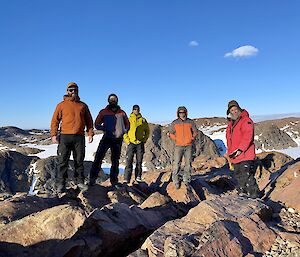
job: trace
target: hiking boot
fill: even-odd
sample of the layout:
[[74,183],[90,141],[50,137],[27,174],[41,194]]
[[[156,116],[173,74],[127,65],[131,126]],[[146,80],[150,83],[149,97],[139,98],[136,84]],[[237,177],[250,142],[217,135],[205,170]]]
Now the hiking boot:
[[140,176],[135,179],[137,181],[135,182],[141,183],[139,182],[143,182],[142,178]]
[[84,191],[88,190],[88,186],[82,183],[78,183],[80,184],[77,184],[77,188],[78,187],[80,191]]
[[123,185],[121,183],[117,182],[116,183],[112,183],[112,187],[116,189],[118,189],[122,188]]
[[176,183],[174,183],[176,189],[180,189],[180,183],[178,182]]
[[130,180],[124,180],[123,183],[127,185],[131,184],[130,183]]

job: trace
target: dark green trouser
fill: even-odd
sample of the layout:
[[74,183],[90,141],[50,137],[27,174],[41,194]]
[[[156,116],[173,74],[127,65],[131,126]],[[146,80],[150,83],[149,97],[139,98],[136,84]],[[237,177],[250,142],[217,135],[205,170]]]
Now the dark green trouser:
[[179,175],[181,167],[181,162],[184,155],[185,163],[184,171],[183,176],[183,181],[189,183],[190,183],[191,179],[192,159],[192,145],[188,146],[175,146],[174,157],[173,169],[172,176],[172,180],[175,184],[179,183]]
[[237,188],[238,192],[247,194],[248,195],[253,198],[255,198],[260,197],[261,193],[259,189],[254,176],[255,174],[255,168],[254,161],[248,160],[250,161],[243,161],[234,165],[234,174],[236,179],[238,183]]
[[60,136],[58,149],[59,163],[59,170],[57,175],[58,189],[63,190],[65,189],[67,176],[68,164],[70,157],[72,151],[73,154],[75,173],[74,175],[77,180],[77,182],[82,183],[84,182],[84,166],[83,166],[85,154],[85,137],[82,135],[68,135],[64,134]]
[[135,174],[135,178],[143,176],[142,175],[142,164],[144,152],[144,143],[136,144],[130,143],[127,148],[126,157],[126,167],[124,173],[124,178],[126,181],[130,181],[131,179],[132,172],[133,166],[133,160],[135,153],[136,155],[136,163]]

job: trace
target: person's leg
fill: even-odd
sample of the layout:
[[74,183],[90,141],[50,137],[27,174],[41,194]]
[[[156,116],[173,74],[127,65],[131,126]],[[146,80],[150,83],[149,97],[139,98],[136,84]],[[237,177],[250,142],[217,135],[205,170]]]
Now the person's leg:
[[172,180],[176,187],[177,188],[181,187],[180,186],[179,175],[181,167],[181,162],[183,155],[183,147],[179,146],[175,146],[174,155],[173,171],[172,174]]
[[144,143],[141,143],[136,146],[136,162],[135,175],[135,179],[141,181],[142,175],[142,168],[143,156],[145,151],[144,150]]
[[234,164],[234,176],[237,182],[237,184],[236,188],[239,194],[240,193],[246,193],[244,189],[245,187],[245,177],[243,169],[243,163],[236,163],[238,164]]
[[129,183],[131,179],[133,166],[133,162],[134,154],[136,150],[136,145],[132,143],[130,143],[127,148],[126,157],[126,165],[124,173],[124,180],[128,183]]
[[254,163],[254,161],[248,161],[244,163],[245,174],[247,174],[246,182],[245,186],[245,190],[249,196],[253,198],[257,198],[261,197],[262,193],[259,189],[258,185],[254,176],[256,171]]
[[70,139],[70,135],[60,135],[60,142],[58,148],[59,168],[57,175],[57,188],[58,192],[61,192],[65,191],[66,187],[66,181],[68,174],[67,174],[69,158],[70,158],[72,145]]
[[188,146],[186,146],[184,150],[184,156],[185,164],[183,177],[183,181],[187,186],[190,183],[191,179],[192,161],[192,145]]
[[122,141],[122,139],[117,139],[113,140],[110,147],[111,147],[111,162],[110,177],[110,181],[112,185],[116,185],[114,184],[118,183],[119,165],[119,161],[121,153]]
[[84,173],[84,167],[83,162],[84,164],[85,150],[85,137],[81,135],[74,135],[74,152],[73,150],[74,163],[76,184],[84,184],[84,178],[85,180]]
[[90,171],[90,176],[89,180],[90,180],[89,184],[91,185],[95,184],[95,182],[98,176],[98,173],[101,167],[102,162],[108,149],[110,145],[109,139],[105,138],[102,138],[98,146],[95,156],[95,158]]

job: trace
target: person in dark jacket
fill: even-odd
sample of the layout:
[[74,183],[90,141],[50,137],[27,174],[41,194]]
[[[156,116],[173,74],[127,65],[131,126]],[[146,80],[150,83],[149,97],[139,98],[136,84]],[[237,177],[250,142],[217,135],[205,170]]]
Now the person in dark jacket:
[[95,121],[95,128],[104,132],[104,134],[100,142],[95,155],[95,158],[90,171],[90,184],[91,186],[95,184],[103,160],[108,149],[112,150],[111,151],[111,158],[110,181],[113,186],[118,186],[119,162],[120,157],[123,138],[124,133],[128,132],[129,126],[129,122],[126,113],[122,110],[118,104],[118,97],[114,94],[110,94],[108,98],[108,104],[105,108],[100,111]]
[[198,134],[198,131],[195,122],[187,117],[188,113],[186,107],[180,106],[177,111],[177,119],[173,121],[167,134],[171,139],[175,141],[174,161],[173,168],[172,176],[172,180],[175,185],[176,189],[179,189],[181,185],[179,178],[180,169],[181,167],[181,162],[184,155],[185,163],[183,177],[183,182],[188,188],[191,180],[192,158],[192,146],[193,142]]
[[255,157],[254,132],[254,123],[250,118],[248,113],[245,109],[241,109],[237,101],[233,100],[228,103],[227,116],[228,114],[229,123],[226,130],[227,150],[227,155],[229,158],[231,163],[233,164],[235,177],[238,183],[237,189],[239,193],[244,193],[254,198],[260,197],[261,193],[254,177],[255,173],[255,167],[254,163]]
[[73,155],[75,172],[75,177],[77,185],[80,189],[85,189],[84,167],[83,165],[85,154],[85,136],[84,129],[87,128],[88,136],[88,141],[90,144],[93,140],[93,120],[88,107],[85,103],[81,102],[78,93],[78,86],[74,81],[67,84],[67,93],[64,97],[64,100],[58,104],[54,112],[51,123],[51,137],[53,143],[58,143],[59,167],[57,178],[58,185],[57,186],[58,193],[62,193],[66,191],[66,184],[68,165],[71,153],[72,151]]
[[136,156],[135,179],[138,182],[142,182],[142,168],[143,156],[145,151],[144,146],[149,136],[150,131],[149,126],[146,119],[141,115],[139,105],[134,105],[131,113],[129,119],[130,124],[130,128],[128,132],[124,134],[124,141],[128,144],[127,148],[126,157],[126,166],[124,176],[125,183],[129,184],[131,179],[132,172],[133,166],[133,159],[135,154]]

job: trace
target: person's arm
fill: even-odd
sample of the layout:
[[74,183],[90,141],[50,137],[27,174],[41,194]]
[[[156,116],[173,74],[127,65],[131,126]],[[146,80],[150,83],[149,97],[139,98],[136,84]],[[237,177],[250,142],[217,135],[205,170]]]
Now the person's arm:
[[174,121],[173,121],[170,126],[169,131],[167,134],[171,139],[175,140],[176,138],[176,133],[174,123]]
[[145,143],[148,139],[150,134],[150,130],[149,125],[146,119],[144,119],[144,124],[145,122],[144,127],[145,125],[144,134],[144,141]]
[[243,152],[245,152],[250,146],[253,142],[254,138],[254,125],[252,121],[253,120],[248,119],[244,121],[241,128],[242,134],[242,139],[238,147],[238,150],[240,150]]
[[59,125],[61,121],[62,117],[61,110],[61,106],[62,105],[58,104],[53,114],[51,122],[51,127],[50,132],[51,138],[53,143],[58,143],[57,141],[57,137]]
[[91,114],[87,105],[86,104],[85,120],[87,130],[89,139],[89,143],[91,143],[93,140],[94,133],[93,128],[93,120]]
[[127,115],[124,111],[124,116],[123,116],[125,128],[125,131],[128,132],[130,128],[130,123],[128,119]]
[[195,140],[198,134],[199,133],[196,125],[194,121],[192,121],[192,132],[193,142]]
[[94,124],[96,129],[99,130],[100,130],[104,131],[105,129],[103,122],[103,116],[104,118],[103,111],[102,109],[97,116]]

